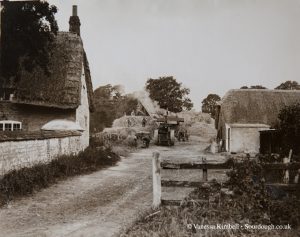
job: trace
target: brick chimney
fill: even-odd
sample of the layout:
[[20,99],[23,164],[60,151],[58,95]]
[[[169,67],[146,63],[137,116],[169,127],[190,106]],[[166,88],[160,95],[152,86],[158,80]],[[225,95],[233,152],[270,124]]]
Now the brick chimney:
[[69,20],[69,31],[78,34],[76,35],[80,35],[80,24],[81,26],[80,20],[77,14],[77,5],[73,5],[73,8],[72,15]]

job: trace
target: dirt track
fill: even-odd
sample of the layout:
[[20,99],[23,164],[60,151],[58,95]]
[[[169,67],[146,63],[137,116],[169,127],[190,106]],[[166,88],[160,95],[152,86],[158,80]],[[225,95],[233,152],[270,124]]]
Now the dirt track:
[[[199,141],[179,144],[172,148],[151,146],[149,149],[140,150],[136,153],[132,153],[129,157],[123,159],[117,166],[103,170],[87,175],[76,177],[60,183],[33,195],[10,203],[9,206],[0,209],[0,236],[99,236],[103,237],[110,236],[118,236],[119,232],[134,221],[138,216],[138,214],[150,208],[152,200],[151,159],[151,155],[154,150],[158,150],[164,159],[180,159],[186,157],[193,159],[199,159],[200,152],[206,147],[207,143]],[[180,172],[166,173],[166,177],[172,176],[176,179],[180,179],[184,176],[189,179],[199,179],[200,175],[199,171],[193,172]],[[175,189],[171,189],[167,193],[163,193],[166,197],[171,195],[174,200]],[[177,197],[186,195],[188,190],[186,189],[182,191],[176,191]],[[220,157],[212,156],[208,159],[223,159]]]

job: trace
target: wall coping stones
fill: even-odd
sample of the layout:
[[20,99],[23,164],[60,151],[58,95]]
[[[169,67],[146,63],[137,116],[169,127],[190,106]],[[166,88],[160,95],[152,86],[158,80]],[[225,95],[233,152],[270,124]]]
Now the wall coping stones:
[[18,131],[0,131],[0,142],[13,141],[17,141],[36,140],[42,140],[54,138],[62,138],[76,136],[81,136],[82,134],[81,132],[77,131],[36,131],[32,132]]

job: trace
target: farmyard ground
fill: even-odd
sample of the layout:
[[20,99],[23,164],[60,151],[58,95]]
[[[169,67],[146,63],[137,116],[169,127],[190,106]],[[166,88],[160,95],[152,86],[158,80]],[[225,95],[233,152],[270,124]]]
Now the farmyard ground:
[[[8,206],[4,207],[0,210],[0,231],[2,236],[105,236],[116,236],[138,218],[140,214],[151,208],[152,198],[152,190],[151,163],[152,152],[156,150],[160,152],[163,159],[180,159],[185,158],[194,159],[198,159],[204,149],[208,144],[206,139],[201,139],[195,136],[189,143],[179,143],[172,148],[152,146],[148,149],[143,149],[131,154],[120,162],[116,166],[87,175],[80,176],[67,180],[35,194],[31,197],[27,197],[11,202]],[[173,172],[173,174],[166,172],[165,177],[172,176],[176,179],[196,180],[202,178],[198,170],[193,172]],[[172,197],[182,198],[191,190],[185,189],[172,189],[172,188],[163,193],[165,198]],[[211,156],[210,159],[223,159],[219,156]],[[224,177],[224,174],[215,174],[219,177]]]

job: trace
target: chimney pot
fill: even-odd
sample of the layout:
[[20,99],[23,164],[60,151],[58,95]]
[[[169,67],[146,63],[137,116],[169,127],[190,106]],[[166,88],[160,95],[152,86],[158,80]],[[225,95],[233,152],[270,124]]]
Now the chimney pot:
[[77,5],[73,5],[72,16],[77,16]]
[[72,11],[72,15],[69,20],[69,31],[73,33],[75,33],[80,36],[80,24],[81,26],[80,20],[77,14],[78,13],[77,10],[77,5],[73,5]]

